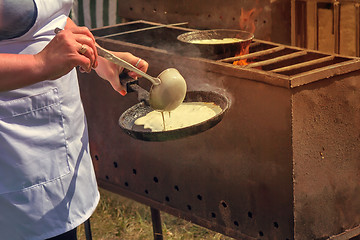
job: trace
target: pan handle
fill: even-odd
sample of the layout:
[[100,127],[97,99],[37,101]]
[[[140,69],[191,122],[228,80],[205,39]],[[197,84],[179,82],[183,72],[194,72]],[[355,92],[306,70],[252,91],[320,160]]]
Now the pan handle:
[[120,82],[126,89],[128,93],[135,92],[137,93],[139,102],[143,102],[147,105],[149,106],[149,92],[144,89],[138,85],[138,80],[136,80],[128,76],[127,72],[122,72],[119,76]]

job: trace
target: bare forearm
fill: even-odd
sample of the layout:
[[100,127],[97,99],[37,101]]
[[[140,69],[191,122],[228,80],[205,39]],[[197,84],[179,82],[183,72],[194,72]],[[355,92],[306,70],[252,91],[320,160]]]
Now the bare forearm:
[[0,54],[0,91],[7,91],[30,85],[41,81],[45,80],[44,72],[42,70],[41,61],[37,60],[35,55],[11,54]]
[[[6,91],[22,87],[46,80],[55,80],[69,73],[74,67],[79,66],[87,72],[91,71],[92,66],[96,66],[96,61],[94,39],[88,36],[88,35],[92,36],[88,29],[84,28],[77,28],[76,25],[70,30],[64,30],[57,34],[45,47],[45,48],[35,55],[11,54],[0,54],[0,91]],[[84,46],[88,47],[85,53],[79,53],[79,49]],[[73,22],[69,22],[70,27],[72,23]]]

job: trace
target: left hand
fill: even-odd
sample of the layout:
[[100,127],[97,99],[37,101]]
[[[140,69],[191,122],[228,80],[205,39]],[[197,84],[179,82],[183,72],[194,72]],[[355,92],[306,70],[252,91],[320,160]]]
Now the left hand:
[[[102,57],[98,56],[98,65],[95,69],[96,73],[102,78],[108,81],[114,89],[122,95],[126,95],[126,91],[125,86],[121,85],[119,77],[120,74],[124,69],[118,65],[107,60]],[[146,72],[148,68],[148,63],[144,60],[137,57],[130,53],[126,52],[112,52],[113,54],[135,66],[137,64],[137,68],[144,72]],[[127,74],[134,79],[137,79],[138,75],[132,71]]]

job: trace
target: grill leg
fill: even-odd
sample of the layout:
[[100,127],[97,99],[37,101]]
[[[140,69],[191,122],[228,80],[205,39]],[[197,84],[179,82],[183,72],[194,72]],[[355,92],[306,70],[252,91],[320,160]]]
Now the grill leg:
[[92,240],[92,237],[90,223],[90,219],[89,219],[84,222],[84,226],[85,232],[86,240]]
[[160,211],[157,209],[151,207],[151,212],[152,222],[153,228],[154,240],[163,240],[162,230],[161,221]]

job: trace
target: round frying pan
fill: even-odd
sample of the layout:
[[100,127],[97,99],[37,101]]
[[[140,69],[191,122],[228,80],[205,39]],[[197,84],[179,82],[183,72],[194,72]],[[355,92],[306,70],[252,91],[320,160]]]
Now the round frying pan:
[[[219,59],[231,57],[247,53],[249,45],[254,37],[252,33],[240,30],[224,29],[215,29],[213,30],[202,30],[184,33],[178,36],[177,39],[182,42],[189,45],[196,46],[199,50],[202,57],[213,59]],[[217,43],[219,42],[205,44],[201,43],[194,43],[193,40],[209,40],[216,39],[220,40],[225,38],[236,38],[241,40],[240,42],[226,43]]]
[[218,114],[211,118],[207,120],[197,124],[183,128],[173,130],[165,131],[153,132],[149,129],[144,129],[143,126],[139,126],[134,124],[135,120],[154,110],[147,105],[143,102],[137,104],[128,109],[120,116],[119,120],[119,124],[122,129],[128,134],[134,138],[146,141],[164,141],[173,140],[186,137],[200,133],[209,129],[213,127],[222,120],[224,114],[228,109],[230,104],[228,98],[218,93],[210,91],[189,91],[186,95],[184,102],[212,102],[221,107],[222,111]]

